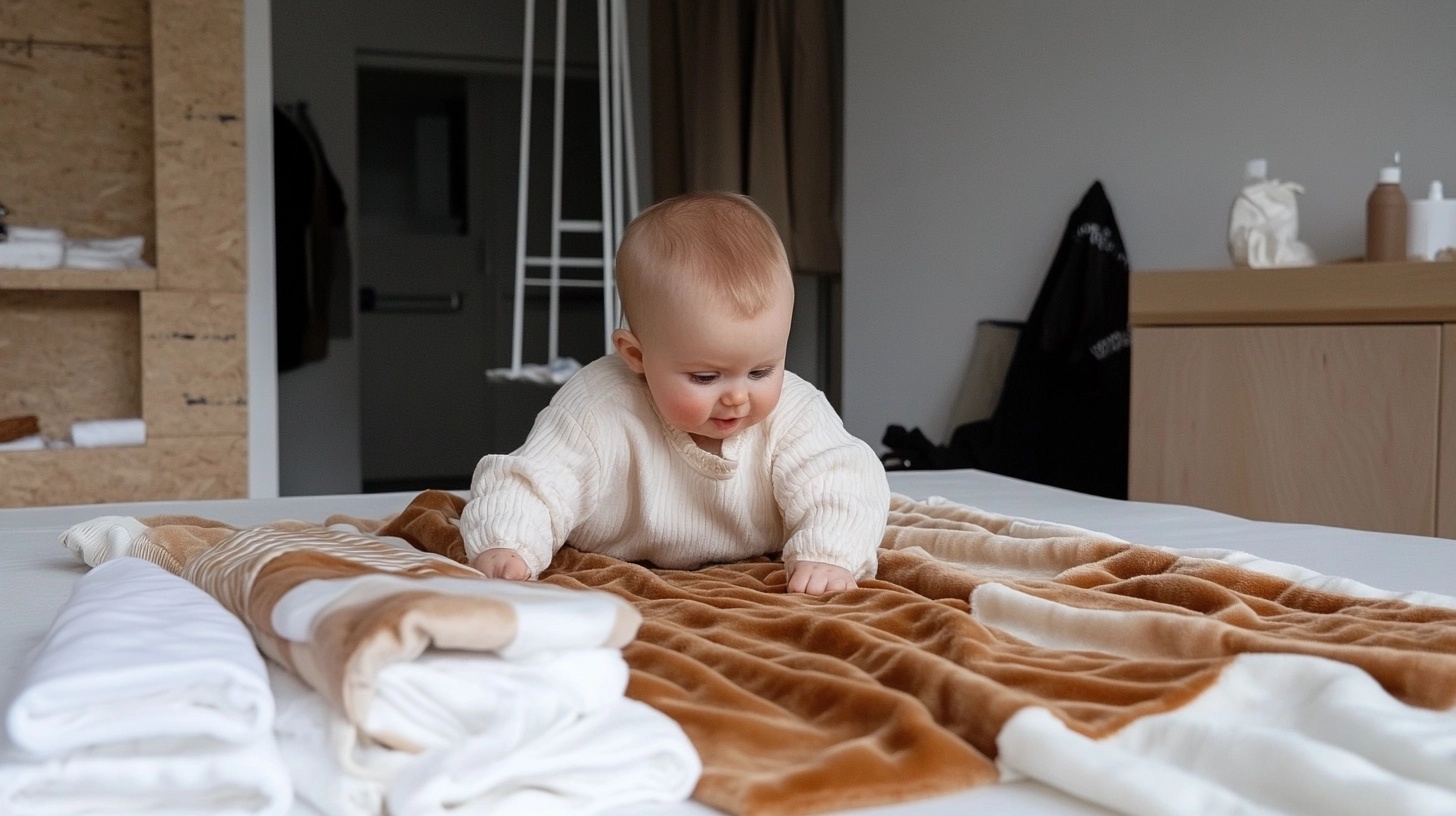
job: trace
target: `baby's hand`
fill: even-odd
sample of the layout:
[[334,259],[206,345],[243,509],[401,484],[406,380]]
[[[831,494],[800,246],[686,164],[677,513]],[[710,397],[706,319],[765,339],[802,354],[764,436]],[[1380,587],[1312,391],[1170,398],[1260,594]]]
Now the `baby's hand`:
[[857,582],[849,571],[841,567],[825,563],[812,561],[794,561],[787,565],[788,591],[792,593],[803,593],[817,596],[828,592],[852,589],[857,587]]
[[487,577],[511,580],[525,580],[529,577],[530,571],[525,561],[516,551],[506,548],[492,548],[484,551],[472,560],[471,566],[482,573]]

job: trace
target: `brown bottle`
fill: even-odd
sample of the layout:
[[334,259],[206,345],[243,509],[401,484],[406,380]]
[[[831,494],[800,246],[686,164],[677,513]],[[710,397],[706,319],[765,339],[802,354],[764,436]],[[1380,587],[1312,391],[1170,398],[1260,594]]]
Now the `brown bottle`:
[[1379,182],[1367,199],[1366,248],[1365,260],[1369,262],[1392,261],[1404,261],[1407,254],[1407,233],[1408,203],[1400,184],[1400,169],[1399,164],[1382,168]]

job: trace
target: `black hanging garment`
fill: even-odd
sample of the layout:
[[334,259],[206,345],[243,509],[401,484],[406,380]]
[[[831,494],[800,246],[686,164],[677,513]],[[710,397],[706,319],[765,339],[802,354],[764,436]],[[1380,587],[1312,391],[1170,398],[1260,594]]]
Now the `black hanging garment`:
[[275,200],[276,325],[278,371],[285,372],[326,357],[331,329],[331,313],[337,314],[346,303],[335,303],[340,285],[349,285],[350,265],[345,228],[345,207],[342,190],[331,170],[302,104],[291,113],[275,106],[273,117]]
[[1130,394],[1130,334],[1128,330],[1128,265],[1126,251],[1111,207],[1100,181],[1093,184],[1070,217],[1057,252],[1014,351],[997,407],[989,419],[957,427],[949,446],[957,459],[973,467],[1048,485],[1114,498],[1127,497],[1129,400]]

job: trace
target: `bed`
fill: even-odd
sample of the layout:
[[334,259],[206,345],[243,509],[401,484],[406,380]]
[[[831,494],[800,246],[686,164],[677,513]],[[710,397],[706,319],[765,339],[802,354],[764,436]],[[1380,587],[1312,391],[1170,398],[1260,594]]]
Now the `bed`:
[[[1242,567],[1280,570],[1282,565],[1299,565],[1283,574],[1343,576],[1369,586],[1397,592],[1413,591],[1408,600],[1441,604],[1456,596],[1456,541],[1292,524],[1256,522],[1189,507],[1108,500],[1019,481],[979,471],[892,472],[891,487],[897,493],[916,499],[937,497],[1011,517],[1043,520],[1104,533],[1127,541],[1211,557],[1223,551],[1249,552],[1258,559],[1235,557]],[[0,694],[9,699],[27,664],[28,655],[41,642],[54,616],[87,568],[57,544],[58,535],[72,525],[100,515],[148,516],[160,513],[186,513],[245,527],[286,518],[319,519],[332,514],[374,519],[399,511],[415,494],[376,494],[268,499],[19,509],[0,511],[0,593],[5,599],[5,613],[0,620]],[[1008,781],[896,803],[840,811],[887,816],[922,816],[971,812],[1081,815],[1113,812],[1030,779]],[[694,801],[666,804],[621,806],[613,814],[711,814],[720,812]],[[1118,808],[1125,812],[1164,812],[1156,802]],[[1454,769],[1452,730],[1444,732],[1445,758]],[[315,811],[300,801],[291,813],[301,816]]]

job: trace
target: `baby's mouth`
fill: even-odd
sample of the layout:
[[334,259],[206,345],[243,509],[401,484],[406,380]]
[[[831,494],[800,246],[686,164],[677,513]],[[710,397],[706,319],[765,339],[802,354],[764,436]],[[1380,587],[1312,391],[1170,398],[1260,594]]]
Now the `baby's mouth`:
[[711,420],[717,430],[724,431],[730,431],[737,427],[742,421],[743,417],[736,417],[727,419],[713,418]]

